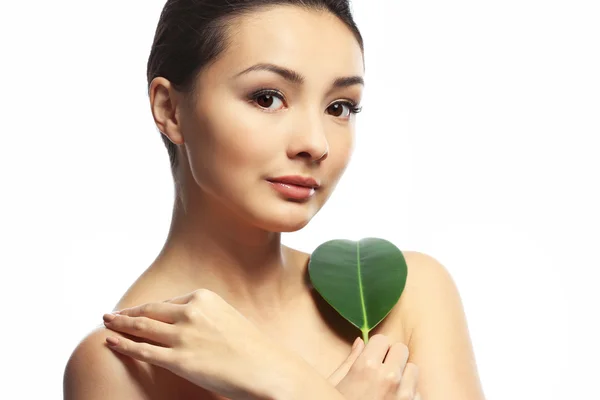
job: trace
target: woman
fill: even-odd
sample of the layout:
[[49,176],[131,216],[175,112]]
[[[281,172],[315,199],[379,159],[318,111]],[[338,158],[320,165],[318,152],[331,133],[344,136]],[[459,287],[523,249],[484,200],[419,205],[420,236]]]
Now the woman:
[[355,338],[358,333],[315,294],[305,276],[309,255],[281,245],[280,232],[297,231],[306,225],[328,199],[347,165],[352,152],[356,112],[360,111],[364,66],[362,38],[352,18],[347,0],[281,1],[249,0],[168,0],[161,16],[148,64],[148,77],[151,112],[169,152],[176,191],[171,229],[161,253],[116,305],[121,314],[104,315],[106,327],[93,332],[76,347],[65,369],[64,390],[66,399],[376,399],[483,400],[460,298],[446,270],[432,258],[418,252],[404,252],[410,272],[402,298],[383,322],[374,330],[367,345]]

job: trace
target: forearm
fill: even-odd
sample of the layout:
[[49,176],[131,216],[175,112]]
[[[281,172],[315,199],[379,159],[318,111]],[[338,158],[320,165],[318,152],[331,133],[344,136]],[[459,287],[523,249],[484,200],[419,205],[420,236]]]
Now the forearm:
[[288,359],[286,363],[278,365],[278,375],[272,376],[269,382],[264,382],[264,400],[304,400],[308,399],[319,400],[346,400],[344,396],[329,382],[308,364],[300,359]]

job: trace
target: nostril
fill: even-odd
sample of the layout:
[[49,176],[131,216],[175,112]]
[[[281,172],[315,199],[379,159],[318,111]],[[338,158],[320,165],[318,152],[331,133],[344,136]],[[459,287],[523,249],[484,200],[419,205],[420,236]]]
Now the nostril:
[[298,154],[298,156],[306,158],[311,158],[311,155],[307,152],[302,152]]

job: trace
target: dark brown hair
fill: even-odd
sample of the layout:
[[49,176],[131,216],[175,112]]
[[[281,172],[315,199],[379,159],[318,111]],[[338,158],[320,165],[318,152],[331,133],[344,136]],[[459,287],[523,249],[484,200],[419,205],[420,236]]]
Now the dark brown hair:
[[[349,0],[167,0],[159,19],[147,65],[147,74],[148,90],[153,79],[160,76],[170,81],[174,88],[191,98],[196,91],[195,82],[199,72],[215,61],[221,53],[227,49],[227,28],[233,19],[261,9],[282,5],[293,5],[308,10],[329,11],[345,23],[355,36],[364,55],[364,46],[362,37],[353,19]],[[170,141],[166,135],[160,134],[168,152],[173,173],[178,163],[176,145]]]

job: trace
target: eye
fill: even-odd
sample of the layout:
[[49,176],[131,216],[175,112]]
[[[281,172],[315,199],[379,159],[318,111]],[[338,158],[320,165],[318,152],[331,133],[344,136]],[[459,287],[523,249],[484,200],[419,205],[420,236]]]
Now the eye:
[[[331,104],[327,109],[333,111],[333,115],[337,117],[344,115],[344,119],[349,118],[351,114],[355,114],[359,113],[362,109],[362,107],[356,106],[354,102],[348,101],[342,101]],[[346,114],[343,107],[345,105],[348,110]]]
[[251,95],[250,100],[254,102],[262,108],[268,109],[273,111],[279,108],[271,108],[272,104],[277,104],[278,101],[283,104],[283,96],[279,92],[272,90],[261,90]]

